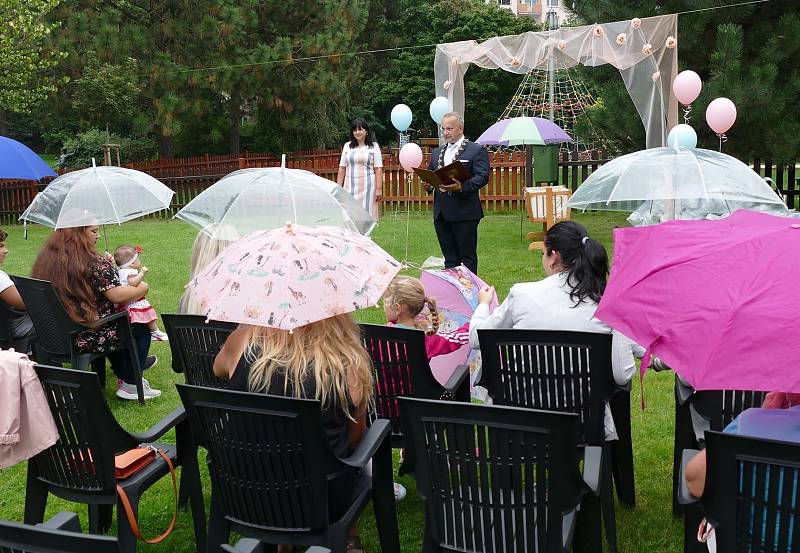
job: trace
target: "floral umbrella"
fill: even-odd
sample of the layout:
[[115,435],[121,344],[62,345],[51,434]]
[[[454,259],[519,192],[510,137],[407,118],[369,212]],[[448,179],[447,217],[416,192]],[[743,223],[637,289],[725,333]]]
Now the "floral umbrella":
[[[445,333],[453,332],[469,321],[478,304],[478,291],[487,284],[463,265],[457,267],[422,271],[420,278],[427,294],[435,299],[440,317],[439,331]],[[470,367],[471,383],[480,375],[475,372],[479,365],[479,352],[470,349],[469,343],[448,354],[435,357],[430,361],[431,371],[440,383],[445,383],[457,365],[467,363]],[[490,305],[490,310],[494,310],[498,304],[496,294]]]
[[287,223],[281,228],[250,233],[227,248],[193,279],[188,286],[199,301],[201,309],[210,319],[279,328],[288,330],[340,314],[376,305],[389,283],[401,268],[401,264],[370,239],[354,231],[336,227],[308,227]]

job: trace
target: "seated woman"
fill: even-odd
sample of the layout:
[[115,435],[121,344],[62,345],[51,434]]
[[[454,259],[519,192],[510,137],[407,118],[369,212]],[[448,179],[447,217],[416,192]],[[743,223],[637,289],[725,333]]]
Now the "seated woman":
[[[224,249],[231,244],[230,240],[211,238],[210,234],[217,230],[217,225],[209,225],[198,233],[193,244],[191,253],[189,281],[195,277],[200,271],[208,266],[217,256]],[[205,315],[200,308],[199,301],[194,296],[192,292],[193,288],[187,287],[179,300],[178,313],[182,314]]]
[[[751,408],[744,411],[726,426],[722,432],[751,437],[800,443],[800,394],[790,394],[779,392],[770,392],[765,397],[761,408]],[[703,494],[705,485],[707,464],[706,459],[706,451],[702,450],[687,465],[685,474],[688,491],[694,496],[700,498]]]
[[[26,313],[19,316],[10,317],[8,321],[8,327],[15,350],[24,353],[30,353],[30,342],[35,336],[35,331],[29,315]],[[18,311],[26,311],[26,307],[14,283],[4,271],[0,270],[0,300],[9,307]],[[0,265],[4,263],[9,251],[5,243],[8,235],[5,231],[0,230]]]
[[[572,221],[564,221],[554,225],[545,233],[542,263],[547,277],[541,281],[515,284],[502,304],[489,316],[489,304],[495,291],[488,287],[479,292],[479,304],[470,322],[470,343],[473,349],[479,349],[477,330],[499,328],[572,331],[602,333],[613,333],[612,360],[613,377],[619,387],[627,386],[636,370],[634,355],[642,356],[645,350],[594,317],[595,311],[605,289],[608,271],[608,257],[602,244],[588,236],[586,229],[581,225]],[[606,440],[612,440],[617,438],[610,410],[606,405],[605,426]]]
[[[58,229],[48,238],[33,265],[31,277],[50,281],[69,315],[75,321],[86,325],[115,313],[115,304],[124,305],[145,296],[150,288],[145,281],[136,286],[121,286],[115,267],[110,259],[98,254],[95,245],[100,236],[97,224],[88,226]],[[122,342],[115,325],[105,325],[98,328],[88,328],[75,335],[73,346],[81,353],[109,352],[112,368],[118,379],[116,395],[122,399],[137,400],[134,372],[127,350],[121,348]],[[145,324],[132,324],[131,328],[136,342],[137,352],[144,369],[153,366],[157,360],[154,356],[149,357],[150,335]],[[161,392],[150,387],[146,379],[142,379],[145,399],[160,396]]]
[[[359,328],[349,314],[343,314],[302,326],[291,331],[266,327],[240,325],[233,331],[216,357],[213,369],[217,377],[230,379],[230,389],[283,396],[318,399],[321,404],[321,420],[332,451],[337,457],[344,458],[357,446],[366,427],[366,412],[373,393],[373,377],[370,359],[361,344]],[[349,505],[356,475],[354,469],[346,471],[329,482],[329,513],[332,520],[339,520]],[[360,549],[355,535],[352,531],[348,549]]]

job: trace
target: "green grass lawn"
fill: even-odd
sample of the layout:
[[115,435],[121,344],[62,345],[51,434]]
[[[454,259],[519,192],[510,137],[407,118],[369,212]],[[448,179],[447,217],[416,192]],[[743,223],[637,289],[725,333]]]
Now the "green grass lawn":
[[[671,474],[673,423],[672,375],[648,373],[646,384],[647,412],[639,410],[640,386],[635,382],[632,396],[637,505],[634,510],[617,505],[617,518],[620,552],[677,552],[682,550],[682,522],[671,516]],[[143,246],[142,262],[151,269],[147,279],[152,287],[148,297],[159,313],[174,312],[188,276],[190,250],[196,230],[180,221],[147,220],[106,228],[97,247],[112,249],[124,242]],[[519,215],[489,215],[479,226],[479,270],[482,278],[495,286],[502,299],[513,283],[544,278],[539,253],[529,252],[520,237]],[[173,410],[180,402],[173,383],[183,381],[183,377],[172,372],[170,350],[166,343],[154,343],[151,352],[159,356],[159,364],[146,373],[151,385],[163,391],[163,395],[141,407],[137,403],[120,401],[114,395],[114,378],[109,379],[105,392],[112,409],[122,425],[133,432],[145,429]],[[429,213],[407,213],[388,211],[372,236],[375,240],[397,258],[419,266],[430,255],[441,256]],[[6,227],[10,252],[3,269],[10,274],[28,275],[34,258],[50,231],[35,225],[29,228],[29,239],[24,241],[22,226]],[[403,552],[420,551],[423,522],[422,504],[416,496],[413,477],[399,479],[409,490],[408,498],[397,506]],[[165,479],[144,496],[140,507],[142,532],[146,535],[160,534],[171,516],[171,484]],[[0,518],[21,521],[23,517],[25,480],[25,465],[20,465],[0,471]],[[574,216],[611,251],[611,233],[614,226],[625,226],[625,214],[598,213]],[[140,548],[149,551],[195,551],[189,511],[179,513],[175,533],[162,544]],[[361,521],[362,538],[367,551],[380,551],[371,514],[367,512]],[[78,512],[85,530],[87,523],[86,508],[50,497],[47,517],[63,509]],[[366,322],[384,322],[382,312],[374,308],[357,313],[358,320]],[[209,505],[209,479],[204,475],[207,510]],[[536,230],[526,220],[525,231]],[[419,271],[410,269],[408,274],[417,275]]]

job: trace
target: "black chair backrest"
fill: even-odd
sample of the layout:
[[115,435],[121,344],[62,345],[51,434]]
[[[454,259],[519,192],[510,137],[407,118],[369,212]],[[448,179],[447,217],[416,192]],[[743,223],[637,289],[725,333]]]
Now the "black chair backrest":
[[213,364],[216,356],[227,338],[237,325],[233,323],[214,321],[207,321],[206,317],[199,315],[163,314],[162,318],[169,338],[169,343],[172,354],[172,367],[175,372],[183,372],[187,383],[193,385],[228,388],[228,380],[215,377],[213,373]]
[[721,431],[735,418],[743,411],[752,407],[760,407],[767,392],[735,390],[708,390],[695,392],[691,397],[691,404],[699,414],[710,421],[710,428],[714,431]]
[[574,509],[581,501],[582,481],[578,464],[578,417],[573,414],[463,403],[402,398],[400,402],[405,427],[416,453],[416,483],[426,505],[426,522],[432,540],[444,551],[493,552],[562,552],[562,515]]
[[59,441],[33,458],[39,479],[51,485],[59,487],[68,494],[69,490],[77,490],[83,493],[95,492],[112,496],[116,495],[116,481],[114,477],[114,455],[135,446],[113,416],[102,394],[97,374],[92,372],[37,365],[35,367],[59,433]]
[[37,334],[37,349],[56,358],[69,358],[72,353],[71,333],[81,330],[82,327],[71,319],[51,283],[48,281],[17,276],[11,276],[25,304]]
[[207,449],[210,461],[209,466],[213,492],[225,517],[233,523],[255,531],[298,534],[324,532],[328,525],[328,476],[342,470],[344,465],[333,456],[321,423],[319,401],[296,399],[182,384],[176,384],[199,445]]
[[605,438],[604,429],[605,404],[613,396],[614,386],[611,358],[612,335],[596,333],[508,329],[478,330],[482,362],[482,378],[495,404],[574,413],[579,415],[582,429],[581,438],[583,443],[602,444]]
[[0,553],[119,553],[120,549],[116,538],[96,535],[89,535],[76,532],[52,529],[39,526],[28,525],[5,521],[0,521]]
[[716,526],[717,551],[788,553],[800,553],[800,444],[760,439],[707,431],[706,436],[707,466],[706,485],[702,500],[706,518]]
[[393,444],[397,446],[398,439],[402,441],[402,432],[397,397],[408,396],[429,399],[439,399],[444,391],[440,383],[434,378],[430,368],[426,351],[424,332],[420,330],[371,324],[360,324],[362,335],[362,342],[372,361],[375,381],[374,405],[377,416],[390,421],[391,425]]
[[11,333],[10,326],[10,320],[20,317],[23,313],[12,308],[0,299],[0,348],[7,349],[14,347],[14,339]]

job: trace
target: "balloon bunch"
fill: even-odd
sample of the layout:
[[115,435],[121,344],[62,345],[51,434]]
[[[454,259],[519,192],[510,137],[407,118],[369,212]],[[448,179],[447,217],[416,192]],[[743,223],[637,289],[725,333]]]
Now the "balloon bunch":
[[[673,82],[673,92],[676,98],[684,107],[684,123],[677,125],[671,129],[667,139],[667,144],[672,147],[694,148],[697,144],[697,135],[693,128],[688,124],[690,117],[691,105],[698,97],[702,88],[702,82],[698,74],[690,70],[680,72]],[[734,103],[727,98],[721,97],[710,102],[706,110],[706,122],[719,138],[721,152],[722,142],[727,140],[725,134],[732,126],[736,120],[737,112]]]
[[[404,170],[410,174],[415,167],[419,167],[423,159],[423,154],[421,148],[416,143],[410,142],[403,143],[402,134],[409,129],[413,116],[410,108],[404,104],[397,104],[391,111],[390,118],[393,125],[401,134],[401,148],[399,154],[399,161]],[[430,116],[437,125],[441,125],[444,115],[451,110],[450,101],[445,97],[435,97],[431,103],[429,109]]]

